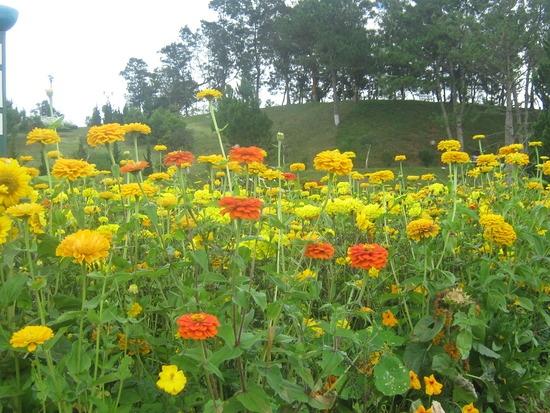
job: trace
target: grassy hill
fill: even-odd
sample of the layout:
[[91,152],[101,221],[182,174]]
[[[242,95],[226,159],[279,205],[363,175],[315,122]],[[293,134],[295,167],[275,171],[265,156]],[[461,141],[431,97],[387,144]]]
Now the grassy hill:
[[[265,108],[265,111],[273,122],[273,132],[281,131],[285,133],[285,162],[310,162],[319,150],[336,148],[355,151],[358,157],[356,165],[364,165],[367,152],[369,152],[369,166],[378,167],[384,166],[398,153],[405,153],[409,160],[408,165],[419,165],[418,151],[431,147],[431,141],[437,141],[446,137],[445,131],[441,121],[439,106],[434,103],[415,101],[364,101],[356,103],[344,101],[341,106],[341,123],[339,127],[334,127],[332,113],[332,103],[313,103]],[[498,108],[486,106],[473,106],[465,116],[465,133],[467,150],[476,150],[474,143],[469,139],[473,134],[483,133],[489,136],[486,144],[497,146],[503,143],[504,114]],[[209,115],[196,115],[188,118],[188,127],[194,135],[193,153],[198,154],[215,153],[219,152],[216,139],[211,129]],[[61,150],[67,157],[77,152],[79,137],[85,136],[86,128],[80,128],[73,131],[60,133],[63,139]],[[90,159],[102,167],[109,165],[105,148],[89,149]],[[37,148],[25,147],[23,137],[16,146],[17,154],[30,153],[37,156]],[[269,152],[274,152],[274,148],[266,148]],[[128,145],[120,150],[130,149]]]

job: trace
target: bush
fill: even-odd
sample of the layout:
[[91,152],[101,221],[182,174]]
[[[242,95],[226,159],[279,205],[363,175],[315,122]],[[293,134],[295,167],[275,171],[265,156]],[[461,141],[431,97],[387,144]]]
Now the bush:
[[385,166],[391,166],[393,162],[394,157],[391,153],[387,152],[384,152],[381,154],[382,162],[384,165]]
[[427,167],[433,165],[434,162],[436,158],[436,153],[434,150],[430,149],[423,149],[418,152],[418,155],[422,164],[422,165]]
[[231,145],[235,145],[248,146],[253,145],[265,148],[270,144],[273,139],[272,129],[272,122],[266,114],[259,108],[259,103],[248,89],[248,87],[244,82],[236,92],[230,89],[226,91],[225,97],[220,100],[217,113],[218,123],[221,128],[225,128],[223,133]]
[[192,143],[192,133],[187,129],[186,124],[182,115],[164,108],[158,108],[153,112],[148,120],[148,123],[152,129],[152,133],[148,139],[148,143],[159,143],[167,145],[172,150],[187,149],[191,149]]

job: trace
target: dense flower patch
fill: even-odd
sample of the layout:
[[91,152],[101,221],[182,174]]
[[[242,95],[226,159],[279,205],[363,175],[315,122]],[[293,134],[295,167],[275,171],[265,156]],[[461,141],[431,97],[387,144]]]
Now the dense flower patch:
[[[37,129],[29,135],[29,143],[42,145],[49,177],[39,178],[25,159],[0,159],[0,248],[2,252],[0,298],[1,403],[14,411],[53,411],[242,412],[324,411],[343,412],[503,412],[544,406],[549,384],[550,218],[549,161],[538,153],[538,146],[511,145],[473,159],[452,139],[438,144],[449,178],[439,182],[433,174],[409,177],[388,170],[363,172],[352,169],[355,154],[333,150],[320,152],[311,164],[324,175],[318,180],[305,180],[306,164],[268,165],[264,149],[253,147],[220,148],[220,154],[197,155],[177,150],[147,162],[135,156],[102,171],[88,162],[47,155],[47,149],[59,141],[55,133]],[[135,141],[151,130],[144,124],[91,127],[88,142],[112,152],[111,144],[131,136]],[[208,90],[198,96],[208,101],[213,117],[218,91]],[[189,169],[198,163],[206,170],[201,181]],[[154,149],[160,153],[170,149],[158,144]],[[396,154],[400,167],[408,157]]]

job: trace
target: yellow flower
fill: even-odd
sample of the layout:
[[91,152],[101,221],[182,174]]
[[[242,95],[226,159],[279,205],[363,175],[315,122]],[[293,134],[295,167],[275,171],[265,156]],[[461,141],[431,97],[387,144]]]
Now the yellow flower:
[[479,219],[481,226],[486,227],[496,225],[500,225],[500,224],[505,222],[504,218],[501,215],[489,213],[488,213],[480,215],[480,221]]
[[167,393],[171,395],[175,396],[181,392],[185,388],[187,381],[187,379],[183,371],[179,370],[176,365],[164,365],[159,375],[159,379],[156,383],[157,387]]
[[405,155],[396,155],[394,159],[394,161],[399,162],[405,161],[407,159]]
[[223,95],[224,94],[220,91],[215,89],[205,89],[201,91],[200,91],[196,94],[196,98],[199,100],[205,99],[208,100],[216,100],[220,99]]
[[168,208],[169,209],[174,207],[177,203],[177,198],[174,194],[170,193],[162,193],[157,200],[157,205],[158,205],[164,208]]
[[35,128],[27,134],[27,139],[26,144],[28,145],[36,143],[41,143],[45,145],[48,144],[52,144],[60,142],[60,138],[56,131],[52,129],[39,128]]
[[87,136],[87,142],[90,146],[94,147],[98,145],[113,143],[119,141],[124,141],[124,137],[125,131],[121,125],[117,123],[108,124],[93,126],[89,129]]
[[8,239],[9,234],[12,227],[12,221],[9,217],[4,215],[5,216],[0,216],[0,245],[6,243]]
[[469,156],[466,152],[462,152],[450,150],[443,153],[442,152],[441,158],[441,162],[446,164],[457,163],[467,163],[471,160]]
[[52,150],[47,152],[47,157],[51,159],[56,159],[62,156],[60,152],[56,150]]
[[393,327],[397,325],[398,321],[391,310],[386,310],[382,315],[382,324],[385,326],[389,327]]
[[426,394],[430,396],[435,395],[439,395],[442,391],[443,385],[437,381],[433,374],[428,377],[424,377],[425,389]]
[[512,152],[514,153],[507,154],[505,157],[505,163],[510,165],[525,166],[529,164],[529,157],[526,153],[516,152]]
[[419,405],[417,409],[416,409],[414,413],[433,413],[433,411],[431,407],[427,409],[421,404],[422,405]]
[[424,174],[420,176],[421,180],[426,181],[436,180],[435,179],[435,175],[431,173],[427,174]]
[[27,174],[25,169],[18,164],[16,160],[0,160],[0,206],[8,207],[17,204],[22,198],[27,197],[31,194],[32,190],[31,186],[28,184],[32,177]]
[[474,407],[473,403],[469,403],[468,405],[463,406],[461,412],[464,413],[479,413],[479,411],[478,409]]
[[520,152],[523,151],[523,144],[512,144],[499,148],[499,152],[498,150],[499,155],[505,155],[516,152]]
[[516,234],[512,226],[505,222],[500,222],[502,223],[492,225],[485,228],[483,236],[486,240],[491,241],[496,244],[502,246],[511,246],[515,242],[516,238]]
[[486,135],[482,134],[477,134],[471,137],[473,138],[471,139],[476,140],[485,139],[486,137]]
[[353,163],[348,153],[342,153],[337,149],[335,150],[329,150],[323,151],[317,154],[314,159],[314,166],[316,170],[323,171],[340,175],[348,175],[351,171],[353,167]]
[[421,384],[419,380],[418,375],[412,370],[409,371],[410,384],[410,388],[417,390],[421,389]]
[[83,160],[71,159],[62,159],[57,160],[54,165],[52,169],[52,175],[58,178],[67,178],[70,182],[82,177],[86,177],[95,176],[96,172],[95,165],[87,162]]
[[446,152],[447,151],[459,151],[461,148],[461,143],[457,140],[450,139],[448,140],[443,140],[438,143],[437,148],[440,151]]
[[86,229],[80,230],[75,233],[70,235],[63,239],[56,249],[56,256],[73,258],[73,261],[81,264],[85,262],[89,265],[97,263],[106,259],[109,253],[110,247],[110,241],[102,232]]
[[142,313],[143,309],[141,305],[137,302],[133,302],[127,312],[127,315],[132,318],[136,318]]
[[542,171],[544,175],[550,175],[550,159],[549,161],[545,161],[542,165]]
[[430,219],[420,218],[412,221],[408,224],[406,229],[408,237],[416,241],[419,241],[423,238],[431,238],[436,237],[440,230],[440,226]]
[[147,180],[152,181],[158,181],[167,180],[171,179],[171,177],[168,173],[162,172],[151,173],[147,178]]
[[479,155],[476,159],[476,165],[479,166],[483,166],[488,167],[486,166],[495,167],[499,165],[499,163],[496,155],[492,154],[481,154],[483,155]]
[[204,163],[214,165],[218,165],[224,162],[225,160],[226,159],[222,156],[224,155],[216,154],[213,154],[209,155],[204,155],[198,156],[197,161],[199,163]]
[[373,184],[377,184],[386,182],[391,181],[395,179],[395,174],[390,170],[380,170],[382,171],[377,171],[372,173],[368,175],[369,183]]
[[154,195],[157,191],[156,187],[146,182],[144,182],[141,186],[137,183],[132,183],[121,185],[121,195],[124,197],[139,197],[143,195],[144,192],[148,196]]
[[414,175],[408,175],[406,179],[409,181],[416,181],[420,180],[420,176]]
[[299,207],[295,208],[294,212],[296,216],[297,216],[303,219],[308,219],[310,220],[318,217],[321,211],[321,208],[313,205],[307,204],[306,205]]
[[304,318],[303,322],[306,327],[313,332],[314,336],[318,338],[324,335],[325,333],[323,329],[317,321],[311,318],[308,319]]
[[543,146],[543,142],[541,141],[532,141],[528,143],[528,146],[531,147],[541,147]]
[[142,134],[147,135],[151,133],[151,129],[148,125],[141,123],[128,123],[130,124],[125,124],[120,127],[124,130],[124,133],[138,133]]
[[23,155],[19,157],[19,161],[22,162],[30,162],[34,160],[33,156],[29,155]]
[[295,277],[299,282],[303,282],[311,279],[315,279],[317,277],[317,273],[308,268],[301,272],[296,275]]
[[10,339],[10,345],[14,348],[22,348],[26,347],[29,352],[34,352],[39,344],[43,344],[54,336],[53,330],[49,327],[40,325],[38,326],[31,325],[23,328],[18,331],[13,333]]
[[33,203],[22,203],[24,204],[19,204],[9,207],[5,212],[12,217],[23,218],[27,218],[31,231],[35,234],[40,234],[44,233],[43,228],[46,224],[44,209],[41,204]]
[[290,171],[294,172],[303,171],[307,168],[306,167],[304,163],[292,163],[289,167]]

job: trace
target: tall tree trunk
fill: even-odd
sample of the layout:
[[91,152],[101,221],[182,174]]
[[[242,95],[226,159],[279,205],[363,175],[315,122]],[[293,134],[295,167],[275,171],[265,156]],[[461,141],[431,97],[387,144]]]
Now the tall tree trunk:
[[524,101],[523,126],[524,124],[525,134],[528,134],[529,110],[530,95],[529,90],[530,85],[531,67],[530,62],[528,62],[525,80]]
[[505,89],[506,112],[505,117],[505,145],[508,145],[514,143],[514,132],[513,113],[512,90],[512,86],[513,82],[509,73],[506,80]]
[[436,94],[436,98],[440,106],[446,132],[448,138],[450,138],[452,135],[450,127],[449,120],[445,103],[442,96],[441,95],[441,87],[439,83],[438,84],[437,89],[435,93]]
[[521,115],[521,107],[519,103],[517,88],[517,83],[514,82],[512,89],[513,103],[514,104],[516,123],[514,140],[521,139],[524,134],[524,130],[523,119]]
[[340,101],[337,89],[337,72],[334,68],[331,72],[331,77],[332,89],[333,97],[334,119],[334,125],[337,126],[340,124],[339,100]]
[[319,76],[317,67],[312,68],[312,88],[311,93],[312,101],[315,102],[319,102],[319,95],[318,88],[319,80]]

